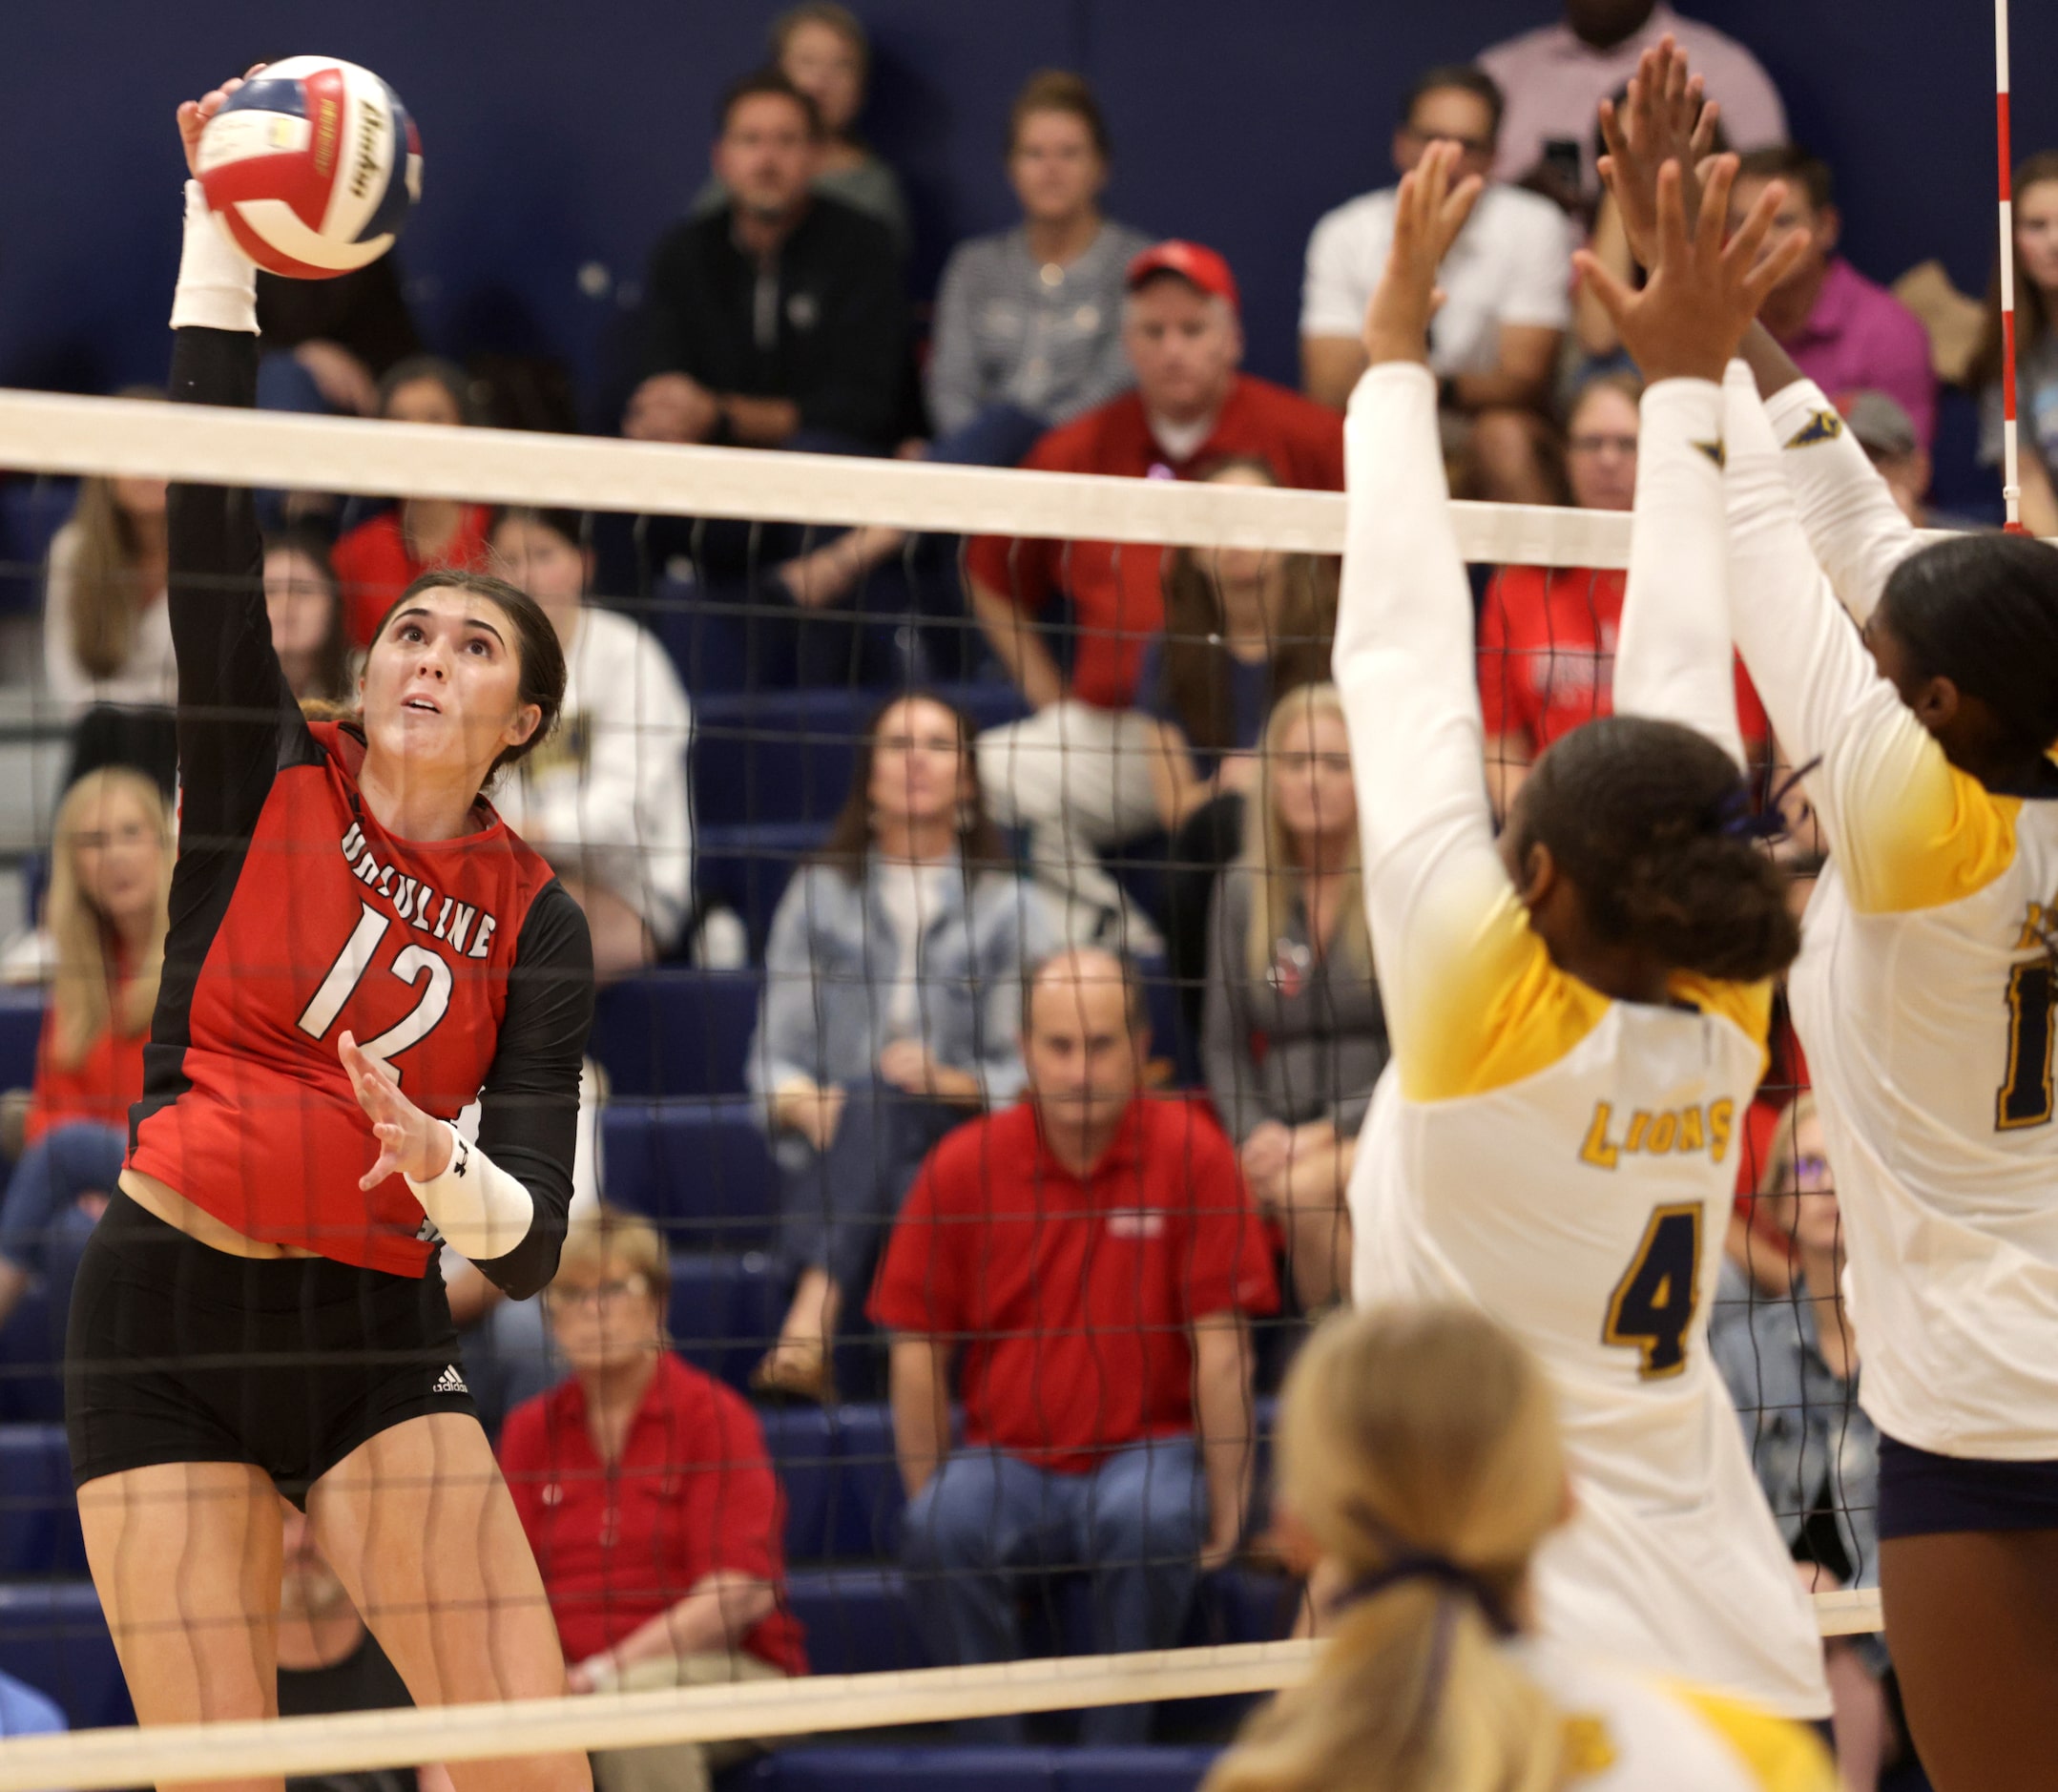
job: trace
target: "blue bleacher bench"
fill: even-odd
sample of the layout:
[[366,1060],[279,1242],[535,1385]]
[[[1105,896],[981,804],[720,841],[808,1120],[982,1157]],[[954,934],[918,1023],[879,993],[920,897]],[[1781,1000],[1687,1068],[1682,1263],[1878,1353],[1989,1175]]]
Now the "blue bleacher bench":
[[742,1250],[768,1240],[779,1200],[777,1171],[753,1102],[744,1096],[705,1099],[612,1101],[602,1119],[609,1201],[654,1220],[677,1250]]
[[87,1571],[64,1428],[58,1424],[0,1425],[0,1579],[31,1576],[81,1576]]
[[0,1670],[43,1692],[61,1705],[73,1729],[133,1723],[134,1713],[100,1604],[90,1580],[0,1584]]
[[762,979],[757,971],[699,971],[681,967],[661,967],[599,992],[589,1051],[608,1073],[612,1094],[618,1097],[742,1094],[746,1055],[755,1026]]

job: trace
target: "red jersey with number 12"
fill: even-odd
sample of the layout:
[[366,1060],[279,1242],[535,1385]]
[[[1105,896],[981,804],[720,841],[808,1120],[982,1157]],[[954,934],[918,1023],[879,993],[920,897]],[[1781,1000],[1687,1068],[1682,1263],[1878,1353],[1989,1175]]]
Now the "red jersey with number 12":
[[129,1162],[246,1236],[390,1272],[421,1275],[432,1251],[422,1208],[399,1175],[365,1193],[357,1186],[378,1151],[337,1051],[344,1030],[399,1072],[403,1091],[426,1112],[451,1119],[478,1094],[496,1052],[510,964],[530,905],[554,873],[482,802],[483,830],[440,843],[411,843],[385,832],[362,802],[355,777],[365,748],[355,733],[330,721],[307,728],[320,755],[278,769],[244,851],[226,842],[180,845],[190,902],[175,905],[175,931],[207,897],[208,869],[234,881],[189,994],[183,1042],[170,1036],[179,1017],[160,1004]]

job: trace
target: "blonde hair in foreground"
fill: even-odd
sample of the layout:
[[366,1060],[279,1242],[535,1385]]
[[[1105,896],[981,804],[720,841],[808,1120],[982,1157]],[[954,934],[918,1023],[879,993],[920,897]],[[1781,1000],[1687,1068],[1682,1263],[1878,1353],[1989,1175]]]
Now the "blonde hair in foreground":
[[[1285,1384],[1278,1442],[1281,1496],[1345,1586],[1376,1574],[1403,1553],[1440,1557],[1475,1578],[1503,1611],[1519,1601],[1529,1557],[1563,1513],[1566,1474],[1554,1407],[1542,1370],[1519,1343],[1468,1307],[1398,1306],[1329,1321],[1304,1348]],[[1565,1735],[1561,1714],[1506,1652],[1479,1597],[1431,1574],[1413,1574],[1341,1608],[1312,1677],[1255,1714],[1203,1785],[1207,1792],[1542,1792],[1564,1781]]]

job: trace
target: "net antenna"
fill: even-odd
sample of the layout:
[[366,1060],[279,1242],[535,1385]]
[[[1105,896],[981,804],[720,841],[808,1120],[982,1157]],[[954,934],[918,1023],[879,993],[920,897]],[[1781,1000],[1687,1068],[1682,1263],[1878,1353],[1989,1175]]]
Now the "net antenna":
[[2015,296],[2012,219],[2012,174],[2008,0],[1995,0],[1997,141],[1999,172],[1999,294],[2003,337],[2003,401],[2004,498],[2006,531],[2025,532],[2020,517],[2016,365]]

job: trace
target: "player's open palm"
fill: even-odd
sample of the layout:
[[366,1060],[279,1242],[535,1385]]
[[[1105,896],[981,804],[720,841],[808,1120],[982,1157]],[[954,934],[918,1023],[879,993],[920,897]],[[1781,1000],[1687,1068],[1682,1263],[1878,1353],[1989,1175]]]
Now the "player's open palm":
[[1428,326],[1442,297],[1436,285],[1438,269],[1466,221],[1483,187],[1477,175],[1453,182],[1461,152],[1456,144],[1439,141],[1428,145],[1414,169],[1401,180],[1396,202],[1393,238],[1385,269],[1367,310],[1364,340],[1370,362],[1424,361],[1427,355]]
[[199,141],[206,125],[222,108],[230,97],[266,65],[253,64],[242,77],[232,77],[198,99],[185,101],[177,109],[177,120],[189,171],[197,179],[198,175],[197,164]]
[[383,1059],[375,1058],[362,1049],[348,1030],[340,1036],[339,1054],[360,1104],[370,1121],[381,1154],[370,1171],[361,1177],[360,1186],[368,1192],[396,1173],[421,1182],[430,1180],[447,1167],[451,1150],[447,1127],[416,1107],[401,1091],[394,1072]]
[[1729,200],[1738,165],[1735,156],[1723,156],[1709,163],[1703,202],[1691,229],[1686,217],[1680,165],[1669,160],[1658,173],[1656,256],[1649,282],[1641,292],[1632,291],[1584,250],[1575,259],[1648,382],[1686,376],[1718,381],[1767,293],[1788,275],[1808,245],[1805,233],[1794,230],[1776,242],[1770,237],[1785,188],[1771,182],[1740,227],[1724,241]]
[[1676,161],[1681,169],[1683,203],[1689,230],[1695,228],[1700,209],[1700,172],[1714,149],[1719,109],[1704,101],[1701,78],[1689,73],[1686,56],[1668,35],[1654,48],[1645,52],[1620,103],[1603,100],[1598,115],[1606,151],[1598,169],[1614,198],[1632,254],[1645,269],[1653,266],[1657,251],[1657,177],[1666,161]]

